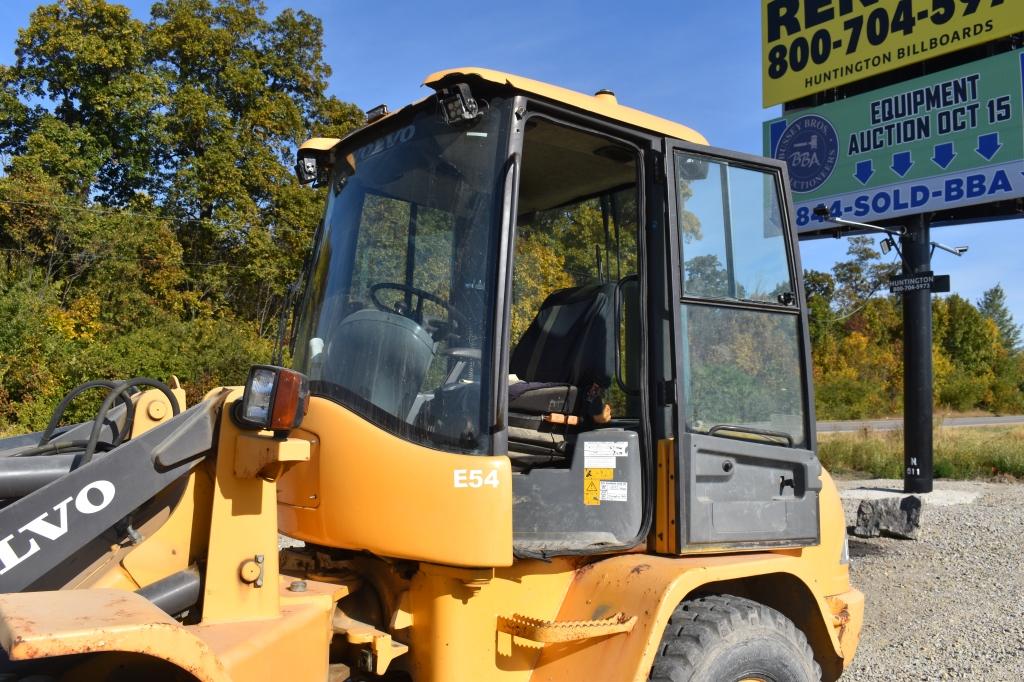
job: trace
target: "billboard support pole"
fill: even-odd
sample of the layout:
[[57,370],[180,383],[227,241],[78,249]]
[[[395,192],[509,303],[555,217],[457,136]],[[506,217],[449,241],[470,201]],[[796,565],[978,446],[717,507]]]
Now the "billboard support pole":
[[[933,411],[931,290],[921,289],[902,294],[904,342],[904,491],[910,493],[929,493],[933,488]],[[919,214],[908,219],[905,234],[900,238],[903,257],[903,273],[909,276],[930,272],[930,234],[929,215]]]

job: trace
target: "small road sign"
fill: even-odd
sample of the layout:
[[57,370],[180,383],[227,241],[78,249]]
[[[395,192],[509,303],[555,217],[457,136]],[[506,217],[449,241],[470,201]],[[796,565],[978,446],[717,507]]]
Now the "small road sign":
[[891,294],[902,294],[914,291],[923,290],[931,290],[935,277],[931,271],[921,273],[898,275],[890,279],[889,286]]
[[950,280],[949,275],[935,275],[930,289],[932,293],[948,293],[950,290]]
[[950,291],[950,282],[949,275],[935,275],[930,271],[910,275],[906,274],[894,276],[889,283],[890,294],[901,294],[921,290],[929,290],[934,293],[944,293]]

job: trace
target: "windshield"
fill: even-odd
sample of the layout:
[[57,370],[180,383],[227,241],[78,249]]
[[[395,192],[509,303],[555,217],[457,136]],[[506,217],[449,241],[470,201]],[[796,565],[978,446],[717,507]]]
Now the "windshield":
[[492,99],[473,123],[448,126],[431,100],[408,113],[396,114],[374,139],[361,136],[348,147],[339,149],[328,192],[328,204],[297,329],[294,365],[310,378],[312,393],[334,400],[405,439],[451,452],[485,452],[489,450],[488,384],[492,339],[499,198],[499,173],[506,148],[504,103]]

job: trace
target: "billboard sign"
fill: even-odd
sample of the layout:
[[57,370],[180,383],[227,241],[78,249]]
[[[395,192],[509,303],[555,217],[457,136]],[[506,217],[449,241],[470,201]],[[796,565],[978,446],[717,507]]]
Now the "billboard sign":
[[802,98],[808,95],[873,76],[896,68],[1024,31],[1024,14],[1020,0],[762,0],[762,63],[763,103],[765,107]]
[[787,162],[799,231],[821,229],[823,222],[812,209],[823,202],[834,216],[866,222],[1015,198],[1024,196],[1024,49],[1001,54],[829,104],[792,113],[764,124],[764,154]]

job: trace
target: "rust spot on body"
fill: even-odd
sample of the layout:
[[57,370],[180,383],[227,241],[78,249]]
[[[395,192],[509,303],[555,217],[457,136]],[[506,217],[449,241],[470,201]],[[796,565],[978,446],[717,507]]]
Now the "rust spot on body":
[[593,563],[587,563],[577,568],[575,572],[575,578],[579,579],[583,577],[592,570],[595,564]]
[[648,564],[638,564],[631,569],[630,574],[634,575],[638,575],[643,572],[648,570],[652,567]]

